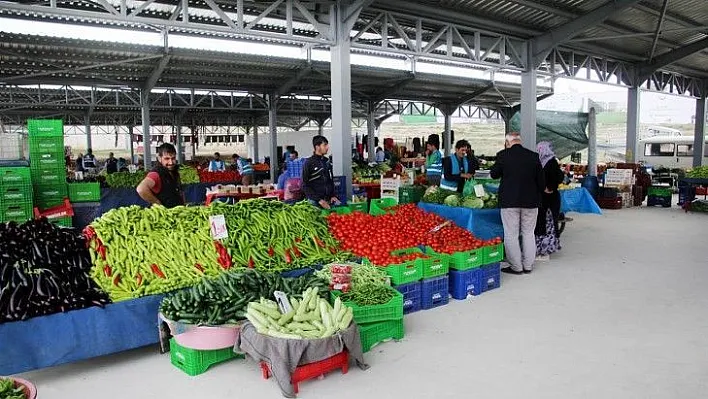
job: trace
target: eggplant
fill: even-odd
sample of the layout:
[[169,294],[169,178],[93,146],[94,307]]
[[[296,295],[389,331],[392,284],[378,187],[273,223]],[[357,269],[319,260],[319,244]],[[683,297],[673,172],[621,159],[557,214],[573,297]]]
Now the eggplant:
[[19,224],[13,222],[0,224],[0,290],[0,323],[24,319],[94,306],[102,307],[111,302],[105,293],[100,291],[89,275],[91,264],[84,236],[76,230],[59,228],[43,218]]

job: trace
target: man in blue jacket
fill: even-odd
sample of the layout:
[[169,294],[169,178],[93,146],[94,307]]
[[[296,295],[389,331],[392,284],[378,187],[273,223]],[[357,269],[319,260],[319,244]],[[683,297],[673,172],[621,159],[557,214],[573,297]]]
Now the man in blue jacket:
[[465,183],[474,176],[474,171],[467,157],[467,150],[469,143],[465,140],[459,140],[455,146],[455,153],[445,158],[442,163],[443,175],[440,185],[440,188],[461,193],[463,192]]

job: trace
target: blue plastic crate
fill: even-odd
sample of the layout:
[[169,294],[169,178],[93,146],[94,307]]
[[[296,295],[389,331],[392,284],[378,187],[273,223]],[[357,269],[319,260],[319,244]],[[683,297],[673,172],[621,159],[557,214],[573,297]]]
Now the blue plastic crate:
[[447,304],[449,300],[448,275],[438,277],[421,281],[421,291],[422,295],[421,300],[422,309],[430,309]]
[[649,195],[647,201],[647,206],[649,207],[658,206],[667,207],[671,207],[671,202],[672,198],[670,197],[663,197],[659,196]]
[[420,281],[417,282],[400,285],[393,287],[397,290],[403,295],[403,306],[404,314],[406,314],[421,310],[422,301],[421,290],[422,290]]
[[464,271],[452,270],[449,271],[449,292],[454,299],[461,300],[465,299],[470,295],[480,295],[482,292],[482,281],[481,283],[482,272],[480,268],[474,268],[476,269],[462,270]]
[[684,183],[684,184],[679,183],[679,194],[678,205],[680,206],[688,202],[688,203],[692,202],[695,198],[695,187]]
[[342,204],[346,205],[348,201],[346,190],[346,176],[334,176],[333,179],[335,195],[342,203]]
[[501,272],[500,263],[496,263],[480,267],[481,278],[482,292],[486,292],[493,289],[499,288],[501,284]]

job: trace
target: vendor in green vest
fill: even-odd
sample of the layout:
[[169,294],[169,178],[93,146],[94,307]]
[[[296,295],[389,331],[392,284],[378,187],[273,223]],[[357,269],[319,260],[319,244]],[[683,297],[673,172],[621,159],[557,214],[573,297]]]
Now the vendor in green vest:
[[427,151],[426,164],[426,177],[429,185],[439,185],[440,183],[443,169],[442,165],[443,159],[442,154],[439,150],[439,139],[437,135],[429,135],[426,147]]
[[442,165],[443,169],[443,176],[440,185],[441,188],[462,193],[464,188],[465,182],[474,177],[474,170],[467,157],[467,150],[469,143],[465,140],[459,140],[455,146],[455,153],[443,159]]

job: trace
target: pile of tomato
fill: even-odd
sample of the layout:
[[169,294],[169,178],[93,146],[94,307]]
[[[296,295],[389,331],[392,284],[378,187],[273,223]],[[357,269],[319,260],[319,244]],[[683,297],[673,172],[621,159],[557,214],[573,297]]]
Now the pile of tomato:
[[447,225],[435,233],[429,232],[435,227],[443,224],[446,220],[437,215],[423,211],[414,204],[407,204],[392,208],[392,212],[384,215],[374,216],[357,212],[346,215],[332,214],[328,216],[329,228],[333,235],[339,242],[341,248],[358,256],[365,257],[377,265],[397,264],[420,257],[420,254],[397,255],[391,255],[391,252],[415,247],[421,245],[431,247],[435,252],[451,254],[455,252],[468,251],[489,245],[501,243],[501,239],[483,240],[476,237],[468,231],[452,223]]
[[204,170],[198,170],[200,182],[205,183],[235,183],[240,180],[240,176],[238,172],[233,170],[219,171],[209,171],[204,169]]

